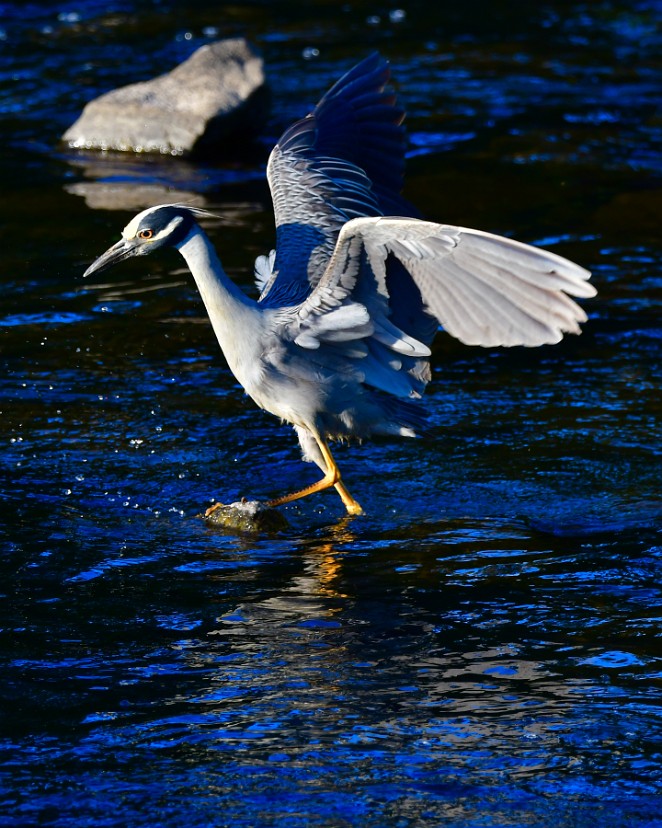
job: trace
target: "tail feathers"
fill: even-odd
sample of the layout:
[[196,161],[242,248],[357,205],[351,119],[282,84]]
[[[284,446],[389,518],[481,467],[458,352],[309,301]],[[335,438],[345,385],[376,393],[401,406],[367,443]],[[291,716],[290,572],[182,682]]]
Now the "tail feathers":
[[394,434],[411,437],[420,437],[425,435],[427,431],[427,416],[424,406],[420,400],[398,398],[371,388],[370,393],[384,411],[384,417],[382,423],[375,428],[375,433],[388,434]]

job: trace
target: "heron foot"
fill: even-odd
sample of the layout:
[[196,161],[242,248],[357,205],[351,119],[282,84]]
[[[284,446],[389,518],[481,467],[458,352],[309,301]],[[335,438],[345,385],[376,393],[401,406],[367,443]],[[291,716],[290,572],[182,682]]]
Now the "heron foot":
[[207,518],[219,509],[224,508],[224,504],[217,502],[210,506],[204,513],[204,517]]
[[316,483],[290,494],[286,495],[267,501],[266,505],[269,507],[279,506],[294,501],[323,490],[334,487],[340,496],[349,515],[359,515],[364,514],[363,510],[359,503],[352,497],[347,489],[340,480],[336,469]]
[[351,495],[342,482],[338,481],[335,485],[336,490],[341,498],[349,515],[360,515],[364,514],[364,511],[360,505]]
[[340,472],[325,441],[318,434],[312,433],[318,445],[326,466],[327,471],[323,478],[317,482],[293,493],[270,500],[266,505],[270,507],[282,505],[332,487],[336,489],[349,515],[360,515],[364,513],[360,505],[351,495],[341,480]]
[[316,483],[290,494],[282,496],[269,500],[266,505],[270,507],[280,506],[326,489],[336,484],[336,475],[327,475]]

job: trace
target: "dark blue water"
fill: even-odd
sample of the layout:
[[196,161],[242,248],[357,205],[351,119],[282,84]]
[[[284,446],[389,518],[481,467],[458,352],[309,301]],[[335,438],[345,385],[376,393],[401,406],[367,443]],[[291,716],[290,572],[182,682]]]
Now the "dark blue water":
[[[655,2],[403,4],[270,3],[82,2],[0,4],[1,240],[0,374],[0,826],[104,826],[445,826],[493,828],[662,826],[661,357],[662,71],[661,5]],[[407,194],[429,218],[503,233],[546,246],[592,269],[599,293],[582,336],[538,351],[482,351],[439,337],[429,398],[430,437],[419,441],[378,441],[336,451],[346,482],[368,515],[349,520],[332,492],[283,508],[291,527],[278,535],[251,537],[211,530],[196,516],[214,500],[274,496],[314,480],[315,470],[300,463],[292,432],[252,406],[227,372],[190,279],[175,254],[136,261],[86,284],[80,276],[137,209],[159,201],[194,200],[224,215],[223,224],[207,226],[230,273],[249,290],[254,258],[272,245],[273,223],[264,173],[266,153],[285,126],[304,113],[344,70],[376,47],[390,58],[411,136]],[[263,49],[273,92],[273,113],[255,147],[232,147],[204,167],[176,159],[77,154],[57,142],[87,100],[108,89],[167,70],[208,40],[242,34]]]

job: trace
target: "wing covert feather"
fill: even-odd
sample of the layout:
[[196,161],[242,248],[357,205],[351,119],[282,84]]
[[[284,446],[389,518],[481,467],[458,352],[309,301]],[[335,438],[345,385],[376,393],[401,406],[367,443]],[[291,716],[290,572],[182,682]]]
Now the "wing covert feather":
[[267,172],[276,222],[276,257],[260,298],[262,306],[273,307],[300,304],[318,283],[331,257],[342,226],[349,220],[358,217],[383,215],[388,212],[416,213],[399,194],[403,184],[406,139],[402,123],[405,113],[397,106],[395,96],[387,87],[390,75],[388,63],[375,53],[354,67],[329,90],[310,114],[287,129],[270,155]]
[[586,298],[595,295],[595,289],[588,283],[589,271],[554,253],[502,237],[476,230],[398,217],[357,218],[344,226],[326,272],[320,282],[319,289],[332,293],[335,284],[346,296],[353,292],[358,294],[362,257],[375,280],[374,305],[362,295],[377,331],[384,323],[386,286],[386,260],[394,255],[409,273],[419,290],[425,306],[447,332],[467,344],[487,347],[523,345],[531,347],[560,341],[564,333],[579,333],[579,323],[586,321],[586,313],[569,296]]

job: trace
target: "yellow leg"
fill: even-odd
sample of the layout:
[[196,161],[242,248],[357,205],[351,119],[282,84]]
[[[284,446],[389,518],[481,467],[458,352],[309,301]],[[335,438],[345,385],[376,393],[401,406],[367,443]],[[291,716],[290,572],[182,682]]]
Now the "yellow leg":
[[355,515],[364,514],[361,506],[350,494],[347,489],[341,481],[340,472],[325,442],[315,435],[316,442],[317,442],[324,459],[327,469],[325,476],[318,482],[288,495],[281,496],[267,502],[267,506],[277,506],[297,500],[309,495],[334,486],[347,510],[348,514]]
[[363,514],[363,510],[359,503],[353,498],[342,482],[338,481],[335,485],[336,490],[340,496],[349,515],[359,515]]

